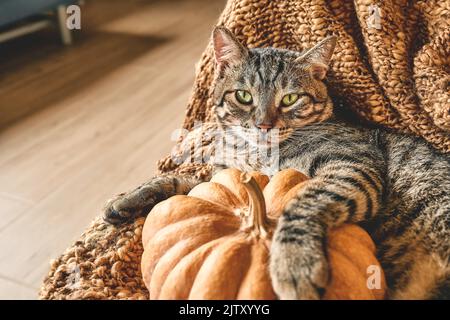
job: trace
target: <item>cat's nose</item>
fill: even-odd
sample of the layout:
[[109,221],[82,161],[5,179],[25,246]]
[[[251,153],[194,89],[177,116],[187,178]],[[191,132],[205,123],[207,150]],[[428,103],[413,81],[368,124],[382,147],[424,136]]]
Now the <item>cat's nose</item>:
[[269,130],[273,128],[273,125],[271,123],[263,122],[255,125],[257,126],[257,127],[262,130]]

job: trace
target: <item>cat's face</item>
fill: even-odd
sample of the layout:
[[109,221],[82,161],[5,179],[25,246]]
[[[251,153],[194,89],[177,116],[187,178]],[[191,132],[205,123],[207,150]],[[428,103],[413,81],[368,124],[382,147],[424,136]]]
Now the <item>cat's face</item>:
[[323,82],[336,41],[334,37],[327,38],[311,49],[302,53],[286,50],[270,48],[247,49],[241,45],[230,31],[222,27],[217,27],[214,31],[213,35],[216,65],[216,70],[214,92],[214,111],[220,124],[225,127],[240,126],[249,129],[256,129],[264,132],[273,129],[277,129],[281,138],[288,136],[291,131],[309,124],[324,121],[332,115],[332,104],[327,92],[327,88]]

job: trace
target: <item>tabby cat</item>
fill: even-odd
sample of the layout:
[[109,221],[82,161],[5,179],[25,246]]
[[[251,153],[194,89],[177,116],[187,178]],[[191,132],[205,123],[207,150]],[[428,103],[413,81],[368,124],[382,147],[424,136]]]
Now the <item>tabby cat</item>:
[[[266,133],[277,129],[279,133],[279,169],[292,168],[308,174],[311,178],[306,185],[284,210],[279,222],[271,249],[270,271],[275,291],[281,299],[319,299],[328,281],[328,266],[324,245],[328,229],[348,222],[359,223],[369,231],[377,245],[377,254],[387,277],[390,299],[450,298],[450,157],[435,150],[422,139],[381,129],[364,128],[338,119],[334,114],[332,101],[323,82],[336,42],[334,37],[327,38],[303,53],[271,48],[248,49],[241,45],[230,31],[218,26],[213,33],[213,40],[216,64],[214,95],[216,118],[221,129],[239,126],[245,131],[258,130]],[[154,204],[176,194],[184,194],[200,182],[193,177],[169,175],[154,178],[130,193],[120,195],[107,203],[104,219],[112,223],[120,223],[148,213]],[[246,170],[259,170],[258,164],[228,163]]]

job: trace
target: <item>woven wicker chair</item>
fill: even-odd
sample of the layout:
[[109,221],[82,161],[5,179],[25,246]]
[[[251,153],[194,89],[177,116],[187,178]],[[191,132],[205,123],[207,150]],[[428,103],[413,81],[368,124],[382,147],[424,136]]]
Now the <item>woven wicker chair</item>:
[[[450,151],[450,107],[449,86],[450,28],[449,9],[446,1],[434,0],[427,1],[385,0],[381,1],[357,0],[353,2],[344,0],[229,0],[218,22],[232,30],[242,42],[250,47],[269,46],[303,50],[330,34],[338,35],[339,40],[328,77],[328,84],[333,94],[347,103],[355,117],[398,130],[422,136],[437,148],[446,152]],[[139,219],[132,224],[114,227],[97,218],[76,242],[54,261],[41,289],[40,297],[44,299],[148,299],[148,293],[142,281],[140,271],[140,257],[142,252],[141,235],[144,218]],[[209,44],[201,58],[191,99],[188,105],[184,127],[190,130],[195,121],[212,121],[210,91],[213,74],[212,48]],[[178,166],[168,157],[159,162],[159,174],[170,171],[201,176],[209,176],[210,168],[204,165],[187,164]],[[380,25],[374,25],[373,16],[377,11]]]

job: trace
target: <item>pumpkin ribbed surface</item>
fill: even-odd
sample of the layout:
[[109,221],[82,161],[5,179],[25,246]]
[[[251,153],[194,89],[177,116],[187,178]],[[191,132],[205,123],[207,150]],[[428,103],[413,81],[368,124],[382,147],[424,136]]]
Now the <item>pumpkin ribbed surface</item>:
[[[151,299],[276,299],[268,271],[270,241],[279,215],[286,204],[302,187],[307,177],[295,170],[289,169],[281,171],[269,181],[268,177],[257,172],[245,174],[236,169],[227,169],[218,173],[208,182],[198,185],[187,195],[174,196],[154,207],[146,220],[143,231],[143,241],[142,272],[145,284],[149,290]],[[367,288],[367,267],[371,265],[379,265],[374,255],[375,247],[369,235],[357,225],[347,225],[331,231],[328,238],[328,252],[331,270],[331,280],[324,298],[329,299],[368,299],[383,298],[384,290],[371,290]]]

